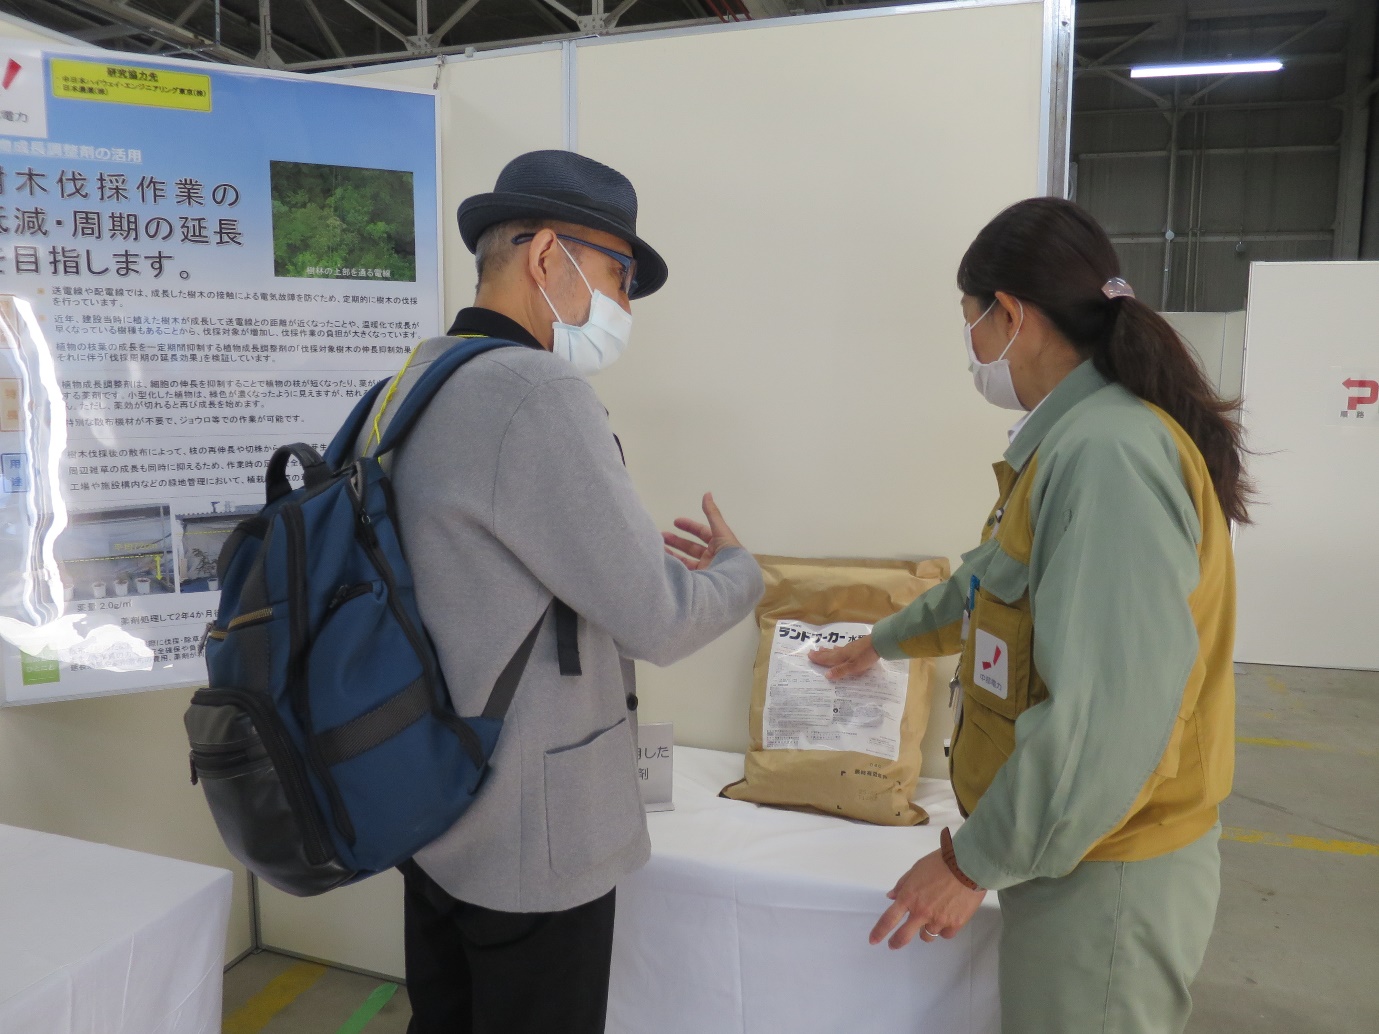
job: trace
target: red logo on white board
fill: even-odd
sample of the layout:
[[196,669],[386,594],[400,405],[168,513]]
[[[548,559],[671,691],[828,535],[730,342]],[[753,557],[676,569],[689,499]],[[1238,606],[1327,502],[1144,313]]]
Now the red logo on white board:
[[1373,379],[1350,377],[1341,382],[1347,393],[1346,408],[1340,415],[1344,418],[1364,419],[1368,414],[1372,419],[1379,408],[1379,382]]
[[983,670],[990,670],[993,666],[999,662],[1002,655],[1002,650],[998,645],[991,660],[992,661],[983,661],[982,666]]
[[0,84],[6,91],[10,88],[18,74],[23,69],[21,65],[13,59],[8,59],[6,67]]

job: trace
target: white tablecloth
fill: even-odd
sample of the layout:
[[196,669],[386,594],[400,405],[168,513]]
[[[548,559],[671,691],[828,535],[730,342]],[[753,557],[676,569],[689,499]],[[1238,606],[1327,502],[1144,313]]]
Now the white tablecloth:
[[889,903],[884,895],[917,859],[937,848],[942,827],[962,823],[946,780],[922,780],[915,799],[932,815],[928,827],[890,828],[721,799],[718,791],[743,775],[742,755],[677,747],[674,756],[675,811],[648,815],[654,854],[647,867],[620,884],[607,1034],[998,1034],[997,966],[1000,914],[993,894],[957,938],[928,945],[917,939],[900,952],[867,943],[871,928]]
[[232,877],[228,871],[13,827],[0,825],[0,1034],[213,1034],[220,1030],[225,939],[230,910]]

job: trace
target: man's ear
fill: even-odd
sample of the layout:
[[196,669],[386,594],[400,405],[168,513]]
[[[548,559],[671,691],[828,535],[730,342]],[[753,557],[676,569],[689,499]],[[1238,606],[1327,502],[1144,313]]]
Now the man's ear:
[[530,276],[542,288],[548,287],[553,273],[553,263],[558,251],[558,243],[555,231],[549,228],[543,228],[537,232],[528,246],[527,267]]

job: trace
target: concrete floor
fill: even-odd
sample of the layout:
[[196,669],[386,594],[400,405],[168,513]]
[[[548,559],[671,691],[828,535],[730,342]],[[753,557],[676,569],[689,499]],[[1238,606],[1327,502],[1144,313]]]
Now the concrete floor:
[[378,990],[392,985],[389,981],[310,963],[267,951],[249,956],[229,970],[225,977],[223,1034],[360,1034],[404,1034],[411,1014],[404,988],[398,988],[386,1004],[359,1027],[350,1023]]
[[[1223,892],[1214,935],[1194,992],[1195,1010],[1189,1034],[1368,1034],[1379,1031],[1379,853],[1379,724],[1379,673],[1244,666],[1238,669],[1239,739],[1236,791],[1223,809]],[[263,952],[237,965],[226,975],[227,1034],[404,1034],[410,1014],[404,987],[360,1026],[361,1008],[386,982]],[[273,1013],[272,989],[283,1005]]]
[[[1379,857],[1226,840],[1222,843],[1223,887],[1215,932],[1195,988],[1191,1034],[1366,1034],[1379,1031]],[[1379,673],[1256,666],[1238,668],[1238,746],[1235,792],[1223,808],[1224,826],[1364,845],[1379,845]]]

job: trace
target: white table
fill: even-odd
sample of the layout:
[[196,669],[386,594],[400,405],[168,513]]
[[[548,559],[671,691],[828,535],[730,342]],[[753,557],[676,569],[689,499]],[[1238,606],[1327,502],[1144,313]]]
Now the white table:
[[648,815],[654,854],[648,866],[619,885],[608,1034],[936,1034],[998,1034],[997,966],[1000,914],[993,894],[957,938],[928,945],[917,939],[900,952],[867,943],[868,933],[888,904],[885,894],[914,861],[938,847],[942,826],[956,827],[962,822],[947,781],[922,779],[915,798],[932,816],[929,826],[902,828],[879,827],[820,815],[769,808],[718,798],[721,787],[743,776],[743,755],[676,747],[674,757],[675,811]]
[[0,1034],[214,1034],[220,1030],[225,939],[230,910],[232,877],[228,871],[8,826],[0,825]]

